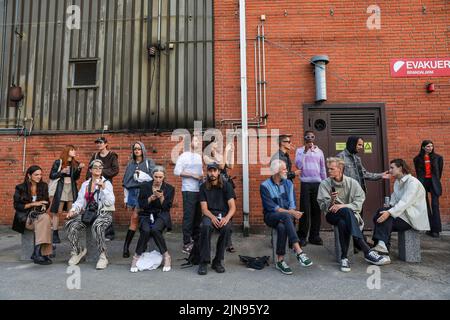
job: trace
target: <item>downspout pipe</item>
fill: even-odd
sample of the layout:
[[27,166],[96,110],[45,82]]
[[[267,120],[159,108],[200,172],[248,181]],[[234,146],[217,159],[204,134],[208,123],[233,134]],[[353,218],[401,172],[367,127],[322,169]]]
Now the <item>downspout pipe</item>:
[[0,79],[0,103],[2,103],[3,99],[3,80],[4,82],[3,73],[6,56],[6,41],[7,35],[6,22],[8,6],[8,1],[4,1],[3,15],[2,20],[3,24],[2,29],[3,37],[2,35],[1,52]]
[[240,18],[240,59],[241,81],[241,101],[242,123],[242,155],[243,164],[242,162],[243,180],[243,234],[245,238],[249,236],[250,223],[249,218],[250,211],[249,200],[249,163],[248,118],[248,99],[247,76],[247,55],[246,20],[246,4],[245,0],[239,0]]

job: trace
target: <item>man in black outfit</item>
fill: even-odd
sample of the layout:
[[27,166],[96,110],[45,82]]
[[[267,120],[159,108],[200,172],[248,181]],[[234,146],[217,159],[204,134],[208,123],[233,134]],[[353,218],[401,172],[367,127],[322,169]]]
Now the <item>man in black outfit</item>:
[[231,230],[231,220],[236,211],[236,207],[234,197],[234,192],[231,184],[220,177],[219,165],[215,162],[207,165],[207,180],[200,188],[200,199],[203,216],[201,225],[200,246],[200,260],[198,272],[199,275],[207,275],[207,265],[210,261],[211,247],[211,235],[214,229],[221,231],[217,243],[216,255],[212,263],[212,268],[218,273],[224,273],[225,270],[222,264],[226,246],[226,241]]
[[279,149],[277,153],[273,155],[270,162],[272,163],[274,160],[278,159],[284,161],[286,164],[288,172],[288,179],[292,181],[292,183],[296,176],[300,176],[301,172],[300,170],[294,171],[292,171],[292,162],[290,158],[289,153],[292,148],[291,135],[289,135],[283,134],[278,137],[279,147]]

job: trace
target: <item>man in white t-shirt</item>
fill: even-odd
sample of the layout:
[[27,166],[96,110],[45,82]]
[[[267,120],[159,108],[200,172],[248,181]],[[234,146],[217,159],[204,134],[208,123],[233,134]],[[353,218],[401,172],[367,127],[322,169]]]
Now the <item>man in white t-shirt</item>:
[[203,180],[203,166],[201,154],[201,143],[198,137],[194,136],[190,146],[190,150],[183,153],[178,159],[174,170],[174,174],[182,178],[183,213],[183,221],[182,225],[183,233],[183,253],[189,254],[193,247],[194,240],[198,238],[200,233],[200,225],[202,216],[199,199],[200,184]]

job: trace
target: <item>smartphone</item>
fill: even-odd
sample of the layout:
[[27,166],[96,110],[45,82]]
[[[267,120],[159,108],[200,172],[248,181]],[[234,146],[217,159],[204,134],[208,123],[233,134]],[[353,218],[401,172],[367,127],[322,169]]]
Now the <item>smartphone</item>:
[[335,187],[332,187],[331,189],[332,193],[335,193],[336,191]]

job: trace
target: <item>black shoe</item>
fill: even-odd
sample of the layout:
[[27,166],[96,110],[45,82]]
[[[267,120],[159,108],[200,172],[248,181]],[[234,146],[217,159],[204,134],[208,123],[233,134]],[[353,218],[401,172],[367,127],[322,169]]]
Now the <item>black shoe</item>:
[[435,238],[439,238],[439,233],[435,232],[427,231],[426,234],[431,237]]
[[52,242],[56,244],[60,244],[61,243],[61,239],[60,241],[58,230],[54,230],[53,233],[53,238]]
[[128,230],[125,241],[123,249],[123,258],[130,258],[129,247],[135,234],[135,231],[129,230]]
[[50,258],[50,256],[44,256],[44,258],[48,263],[48,265],[52,264],[53,262]]
[[311,244],[321,246],[323,245],[323,241],[318,235],[317,237],[309,239],[308,242]]
[[198,272],[199,275],[206,275],[207,273],[207,264],[203,263],[199,265]]
[[34,249],[33,258],[33,262],[36,264],[43,265],[47,265],[51,264],[51,260],[47,259],[43,256],[41,254],[41,247],[40,245],[36,245]]
[[225,272],[225,268],[223,266],[220,262],[213,262],[212,267],[213,271],[214,270],[218,273],[223,273]]
[[307,243],[306,239],[302,238],[300,238],[299,243],[300,247],[306,247]]

